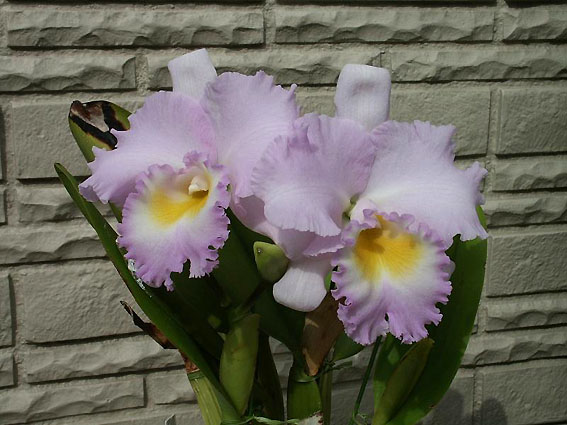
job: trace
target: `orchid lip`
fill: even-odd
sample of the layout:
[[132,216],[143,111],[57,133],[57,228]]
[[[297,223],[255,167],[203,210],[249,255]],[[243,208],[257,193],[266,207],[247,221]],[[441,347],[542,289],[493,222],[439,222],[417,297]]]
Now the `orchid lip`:
[[442,317],[436,303],[447,303],[451,288],[449,280],[452,264],[445,254],[443,240],[423,223],[418,223],[417,230],[412,231],[414,220],[412,216],[386,213],[374,209],[371,216],[367,215],[368,220],[363,223],[353,220],[345,231],[348,235],[348,245],[337,254],[333,263],[337,268],[332,277],[337,287],[332,293],[336,300],[345,300],[340,304],[338,313],[348,335],[356,341],[364,345],[371,344],[379,336],[389,332],[406,343],[415,342],[427,336],[426,324],[438,324]]
[[354,248],[354,254],[355,260],[363,275],[370,280],[378,280],[382,273],[387,273],[398,278],[407,273],[412,273],[419,260],[421,253],[421,245],[417,237],[411,234],[403,232],[393,223],[386,220],[380,216],[376,216],[379,226],[372,228],[362,230],[358,236]]
[[229,205],[230,195],[226,189],[228,178],[222,166],[209,164],[204,155],[193,155],[185,161],[186,167],[181,169],[166,165],[154,165],[136,181],[136,191],[128,197],[123,210],[123,221],[118,225],[119,244],[127,250],[126,258],[134,260],[136,264],[136,275],[149,285],[158,287],[164,284],[168,288],[172,288],[171,272],[180,272],[188,259],[190,264],[189,272],[191,277],[199,277],[211,272],[218,262],[218,250],[224,243],[228,236],[228,219],[224,211]]
[[205,166],[194,166],[189,169],[187,175],[178,177],[170,187],[157,189],[150,196],[149,202],[151,213],[157,223],[163,226],[170,226],[174,224],[184,217],[196,217],[207,203],[211,182],[211,178]]

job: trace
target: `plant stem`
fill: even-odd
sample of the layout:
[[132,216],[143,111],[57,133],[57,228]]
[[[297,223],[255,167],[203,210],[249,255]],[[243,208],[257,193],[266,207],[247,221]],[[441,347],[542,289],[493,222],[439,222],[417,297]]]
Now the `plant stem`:
[[322,409],[323,415],[323,425],[331,425],[331,416],[332,394],[332,378],[333,372],[331,368],[327,371],[322,373],[319,382],[319,388],[321,396]]
[[354,407],[351,418],[348,425],[354,425],[358,423],[356,419],[363,397],[367,384],[371,371],[374,365],[380,344],[381,338],[378,338],[373,347],[371,355],[366,369],[363,378],[356,401]]
[[287,399],[287,418],[302,420],[308,418],[316,413],[321,412],[322,408],[320,392],[315,378],[308,376],[304,371],[302,365],[294,359],[288,378]]
[[187,373],[190,383],[196,396],[199,407],[205,424],[208,425],[220,425],[222,417],[221,409],[213,389],[209,381],[204,377],[200,371],[192,372]]

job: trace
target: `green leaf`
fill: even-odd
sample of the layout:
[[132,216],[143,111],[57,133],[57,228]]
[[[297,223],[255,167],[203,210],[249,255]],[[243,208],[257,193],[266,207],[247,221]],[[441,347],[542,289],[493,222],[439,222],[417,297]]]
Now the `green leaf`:
[[207,276],[200,278],[189,278],[188,264],[187,263],[182,274],[173,273],[171,276],[174,284],[174,292],[191,309],[197,312],[208,322],[210,326],[225,334],[228,330],[228,320],[226,311],[223,307],[224,299],[224,294],[216,281],[211,276]]
[[433,345],[433,340],[429,338],[425,338],[412,346],[400,361],[389,377],[381,397],[375,407],[374,415],[372,425],[385,425],[405,401],[419,378],[424,368]]
[[278,373],[269,344],[269,337],[261,331],[259,339],[258,364],[257,365],[258,385],[262,393],[262,399],[266,414],[270,418],[278,420],[284,420],[285,416],[282,390]]
[[[456,237],[450,251],[450,256],[456,267],[451,278],[453,289],[447,304],[441,307],[443,318],[439,326],[429,328],[429,335],[435,342],[423,372],[406,402],[388,425],[413,425],[427,414],[435,405],[439,403],[449,387],[459,367],[470,337],[478,307],[484,281],[485,266],[487,253],[487,241],[478,239],[462,242]],[[481,214],[481,223],[483,218]]]
[[260,327],[266,333],[286,345],[296,358],[301,358],[300,346],[305,314],[285,307],[277,303],[273,296],[271,287],[261,293],[253,307],[253,311],[261,315]]
[[248,254],[253,261],[254,259],[254,255],[253,246],[255,242],[259,241],[267,243],[274,243],[271,239],[265,236],[255,232],[243,225],[233,212],[229,208],[226,213],[230,220],[232,230],[239,235],[239,237],[246,249],[247,256]]
[[246,253],[245,248],[238,235],[233,229],[231,224],[229,236],[224,245],[219,252],[219,265],[213,270],[212,274],[223,290],[233,302],[236,305],[240,305],[246,302],[261,284],[261,278],[253,262]]
[[226,392],[220,383],[213,368],[194,339],[189,335],[180,321],[165,303],[151,293],[143,283],[137,281],[130,271],[121,251],[116,244],[117,234],[96,208],[80,195],[76,181],[61,164],[54,164],[57,174],[71,197],[96,232],[109,258],[132,294],[138,305],[152,322],[158,327],[168,339],[172,343],[194,363],[209,380],[218,392],[220,398],[219,403],[229,409],[231,405],[227,400]]
[[174,282],[175,290],[169,291],[163,287],[158,288],[146,287],[146,291],[150,294],[160,299],[170,310],[174,311],[187,332],[211,355],[216,359],[220,359],[223,344],[223,340],[209,322],[207,312],[205,308],[211,306],[213,308],[218,305],[210,301],[216,301],[214,297],[214,292],[210,289],[208,280],[204,278],[189,279],[187,273],[175,274],[172,277]]
[[386,338],[383,344],[377,359],[374,371],[373,383],[374,401],[374,405],[377,406],[386,388],[387,383],[399,362],[411,347],[411,345],[403,344],[397,339],[393,335],[389,334]]
[[332,404],[332,400],[333,370],[331,367],[329,370],[323,371],[319,379],[319,383],[318,383],[321,399],[322,409],[323,423],[322,425],[331,425]]
[[258,350],[259,328],[259,315],[255,314],[250,314],[235,321],[232,325],[226,337],[220,361],[220,380],[227,392],[236,408],[237,413],[241,415],[245,412],[248,405],[248,401],[253,387]]
[[355,342],[343,332],[337,339],[335,344],[332,358],[331,362],[335,362],[349,358],[357,354],[364,349],[364,346]]
[[130,112],[112,103],[105,101],[97,101],[85,103],[78,101],[74,101],[70,108],[68,120],[71,131],[85,159],[89,162],[94,161],[93,147],[97,147],[102,149],[111,150],[115,148],[117,141],[116,137],[110,132],[111,128],[120,131],[128,130],[130,126],[128,119]]

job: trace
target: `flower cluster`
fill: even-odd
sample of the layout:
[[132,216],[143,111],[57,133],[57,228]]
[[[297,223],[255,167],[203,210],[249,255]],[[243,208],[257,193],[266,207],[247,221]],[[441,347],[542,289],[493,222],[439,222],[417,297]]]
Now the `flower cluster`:
[[285,274],[273,287],[275,300],[300,311],[315,310],[327,293],[325,278],[332,272],[332,295],[340,301],[338,313],[348,335],[361,344],[370,344],[388,331],[405,342],[415,342],[428,335],[424,325],[442,320],[436,304],[448,302],[452,264],[445,252],[456,234],[464,240],[487,236],[476,214],[476,206],[483,202],[478,185],[486,172],[477,162],[464,171],[454,167],[453,126],[435,126],[425,122],[404,123],[389,121],[390,74],[384,69],[363,65],[346,65],[340,74],[335,95],[336,117],[308,113],[301,117],[294,96],[294,85],[289,91],[275,85],[272,77],[260,72],[253,76],[231,73],[217,74],[205,49],[172,60],[169,64],[174,91],[154,93],[130,119],[131,130],[114,133],[118,141],[116,150],[108,151],[95,148],[96,159],[90,165],[93,175],[80,186],[86,199],[114,203],[123,207],[123,221],[118,225],[119,242],[136,265],[136,274],[149,285],[172,287],[171,272],[180,272],[188,260],[192,278],[210,273],[218,263],[218,252],[228,237],[229,220],[225,210],[230,207],[239,220],[251,229],[271,238],[291,261]]

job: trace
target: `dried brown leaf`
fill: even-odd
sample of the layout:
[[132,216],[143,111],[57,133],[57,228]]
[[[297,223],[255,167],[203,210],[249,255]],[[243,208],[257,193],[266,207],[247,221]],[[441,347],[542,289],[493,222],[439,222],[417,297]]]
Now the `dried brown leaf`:
[[323,362],[336,340],[343,330],[343,326],[337,316],[338,302],[328,293],[318,308],[306,315],[302,341],[302,350],[307,366],[309,376],[315,376],[318,372]]

